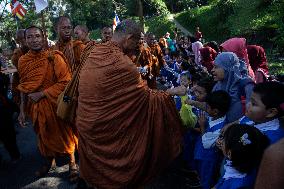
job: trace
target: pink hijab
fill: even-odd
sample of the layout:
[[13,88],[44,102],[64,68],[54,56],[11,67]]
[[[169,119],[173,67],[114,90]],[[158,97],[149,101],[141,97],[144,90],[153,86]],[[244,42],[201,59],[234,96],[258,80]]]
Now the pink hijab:
[[244,61],[245,61],[247,67],[248,73],[249,76],[254,79],[254,73],[249,63],[248,55],[247,50],[246,43],[246,39],[244,38],[231,38],[220,45],[224,50],[228,52],[232,52],[236,54],[238,57],[240,59]]

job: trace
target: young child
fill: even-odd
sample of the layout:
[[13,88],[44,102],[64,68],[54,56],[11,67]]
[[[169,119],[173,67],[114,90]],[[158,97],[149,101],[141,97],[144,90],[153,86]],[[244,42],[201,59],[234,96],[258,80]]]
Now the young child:
[[249,188],[253,188],[256,179],[256,175],[257,169],[261,160],[263,152],[269,143],[268,138],[257,129],[256,128],[245,125],[234,124],[226,129],[224,136],[220,137],[222,139],[222,143],[221,147],[223,153],[226,158],[226,162],[224,166],[224,175],[220,178],[214,189],[230,189]]
[[225,123],[226,116],[225,116],[229,109],[231,100],[230,96],[227,92],[219,90],[212,93],[208,95],[206,99],[207,107],[207,113],[211,116],[208,121],[204,112],[200,114],[198,122],[200,126],[200,130],[202,134],[197,141],[196,146],[195,144],[194,159],[196,164],[196,168],[198,173],[200,177],[201,183],[203,189],[209,189],[216,184],[217,178],[217,174],[219,169],[219,165],[221,161],[221,158],[217,151],[217,149],[214,144],[220,134],[220,130],[224,127]]
[[[184,146],[183,157],[187,165],[190,169],[194,169],[195,165],[194,160],[194,150],[197,139],[200,135],[200,128],[198,122],[193,129],[188,130],[184,137]],[[214,85],[214,83],[213,78],[209,77],[205,77],[201,79],[191,88],[191,94],[189,95],[189,99],[193,99],[200,102],[205,102],[206,100],[207,95],[210,94],[211,91]],[[192,107],[192,112],[197,116],[198,116],[200,111],[198,108]]]
[[256,85],[251,96],[251,99],[247,107],[246,116],[250,119],[255,122],[254,126],[266,135],[267,135],[270,140],[271,144],[275,143],[280,139],[284,137],[284,129],[280,125],[280,119],[284,114],[284,85],[278,82],[267,82],[261,83]]
[[[189,90],[190,84],[190,80],[191,76],[190,76],[189,72],[188,72],[181,75],[180,84],[180,86],[172,89],[168,89],[167,92],[173,96],[176,95],[180,97],[181,101],[180,110],[179,110],[182,121],[184,126],[188,128],[188,127],[192,127],[191,128],[195,126],[197,119],[195,115],[193,114],[191,105],[185,104],[185,101],[188,97]],[[178,103],[177,105],[177,109],[179,107]]]

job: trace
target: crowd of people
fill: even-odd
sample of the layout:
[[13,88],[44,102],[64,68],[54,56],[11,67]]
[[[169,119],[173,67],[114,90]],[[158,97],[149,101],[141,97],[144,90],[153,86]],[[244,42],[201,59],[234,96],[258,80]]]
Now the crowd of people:
[[[168,32],[158,40],[153,33],[143,33],[139,24],[131,20],[125,20],[119,23],[114,32],[109,26],[102,29],[102,40],[96,41],[89,38],[88,27],[80,25],[73,28],[70,18],[62,16],[58,18],[54,26],[59,40],[54,44],[49,44],[41,27],[33,26],[17,31],[16,37],[18,45],[11,58],[13,65],[18,69],[11,78],[1,72],[0,79],[0,139],[9,153],[12,161],[20,161],[21,155],[16,143],[16,136],[13,119],[18,116],[19,125],[25,128],[29,119],[33,125],[38,141],[38,148],[46,163],[35,173],[37,177],[45,177],[50,169],[56,167],[56,160],[58,156],[68,157],[69,169],[69,181],[78,183],[77,188],[97,188],[101,189],[130,188],[142,188],[177,161],[179,166],[190,171],[198,176],[201,188],[207,189],[268,188],[279,189],[284,187],[283,171],[284,159],[283,151],[284,137],[284,85],[269,75],[268,64],[263,47],[254,44],[248,45],[245,38],[231,38],[219,45],[214,41],[206,42],[197,26],[195,36],[186,36],[174,31],[174,37]],[[62,117],[62,104],[60,100],[64,103],[73,105],[74,113],[67,109],[70,118],[66,121]],[[66,90],[71,88],[73,92],[67,95]],[[78,160],[74,154],[78,151]],[[6,95],[11,91],[13,96]]]

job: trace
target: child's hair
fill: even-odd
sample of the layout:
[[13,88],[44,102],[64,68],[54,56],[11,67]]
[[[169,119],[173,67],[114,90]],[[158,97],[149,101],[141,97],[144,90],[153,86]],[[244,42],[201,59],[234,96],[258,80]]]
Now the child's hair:
[[197,82],[197,85],[205,89],[207,94],[210,94],[215,84],[214,79],[212,77],[208,76],[208,77],[203,78]]
[[181,64],[181,66],[182,70],[187,71],[189,71],[190,65],[187,61],[183,61]]
[[225,91],[223,90],[217,90],[207,95],[205,102],[209,105],[211,109],[217,109],[219,112],[219,116],[225,116],[228,111],[230,107],[231,99],[230,95]]
[[252,91],[260,95],[262,103],[264,104],[267,109],[272,108],[277,108],[278,112],[278,117],[284,116],[284,84],[282,84],[279,82],[266,82],[258,84],[257,84]]
[[235,124],[226,129],[224,136],[224,141],[223,145],[225,145],[225,151],[230,150],[231,154],[230,160],[232,161],[232,166],[241,172],[245,173],[249,172],[258,166],[261,160],[263,153],[265,149],[269,144],[269,140],[266,135],[265,135],[260,131],[257,128],[246,125],[239,124]]

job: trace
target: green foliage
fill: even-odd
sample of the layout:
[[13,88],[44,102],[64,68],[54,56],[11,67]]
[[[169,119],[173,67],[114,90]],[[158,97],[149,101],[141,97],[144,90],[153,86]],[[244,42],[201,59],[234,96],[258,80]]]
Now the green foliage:
[[170,22],[167,17],[168,16],[162,15],[161,16],[153,17],[149,19],[147,19],[145,24],[147,33],[148,32],[151,32],[155,34],[157,36],[155,37],[160,37],[164,35],[165,35],[166,32],[170,32],[172,37],[173,35],[172,31],[173,32],[175,28],[175,27],[174,23]]
[[96,30],[92,30],[90,33],[90,39],[94,40],[101,39],[101,29],[94,29]]
[[[156,15],[168,14],[169,12],[165,3],[163,0],[142,0],[144,16],[146,16],[150,17]],[[128,11],[128,15],[133,16],[139,16],[137,15],[138,9],[138,1],[136,0],[126,0],[126,6]]]
[[283,17],[284,13],[284,4],[283,0],[257,0],[253,1],[243,0],[211,0],[209,5],[194,9],[178,14],[176,19],[189,30],[193,32],[196,26],[200,26],[200,28],[203,33],[206,40],[216,40],[220,42],[234,36],[243,36],[247,38],[249,43],[253,43],[262,45],[271,48],[277,47],[280,52],[284,52],[284,21]]

